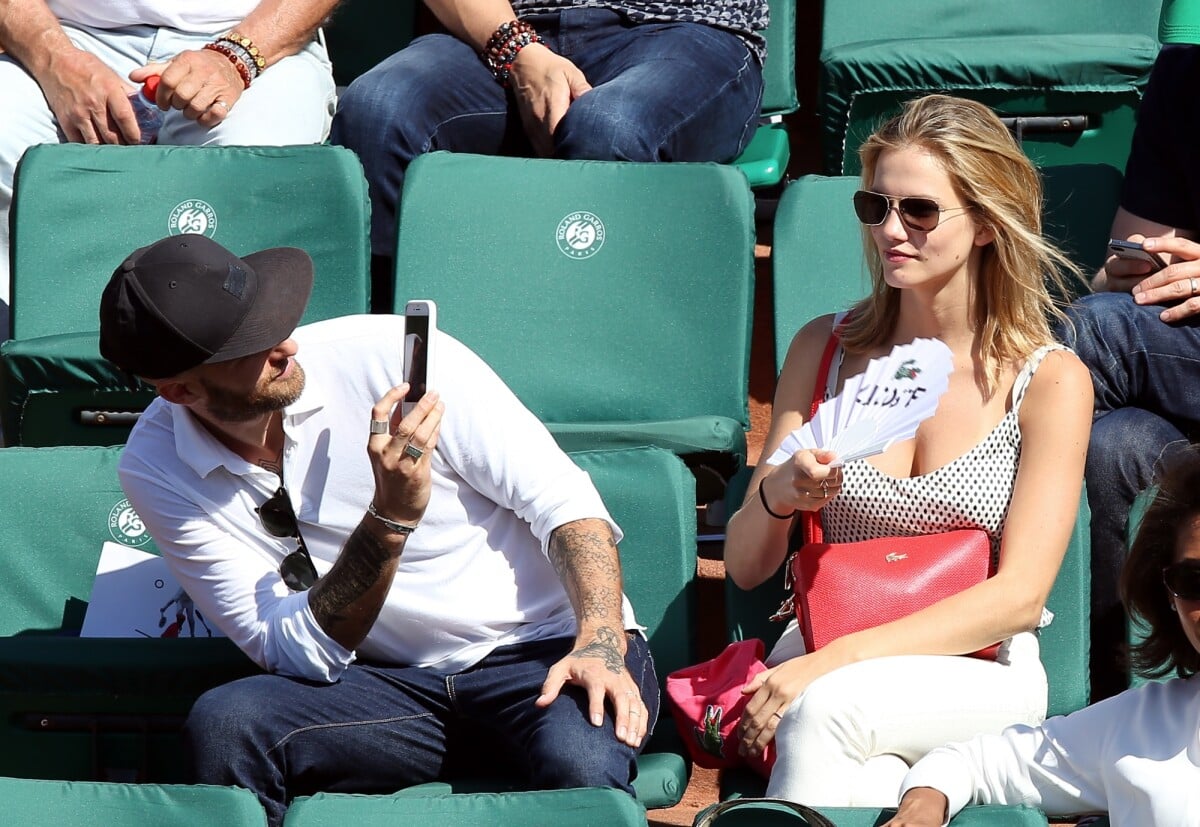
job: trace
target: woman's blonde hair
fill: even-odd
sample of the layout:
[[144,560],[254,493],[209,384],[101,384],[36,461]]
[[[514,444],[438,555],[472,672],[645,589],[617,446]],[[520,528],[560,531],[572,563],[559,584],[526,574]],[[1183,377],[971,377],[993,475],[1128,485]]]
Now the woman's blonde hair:
[[[1037,348],[1053,341],[1049,318],[1064,318],[1047,285],[1052,284],[1060,297],[1069,296],[1064,273],[1082,278],[1080,269],[1042,235],[1043,194],[1040,175],[1005,126],[989,108],[974,101],[942,95],[931,95],[907,102],[900,113],[867,138],[860,150],[864,188],[870,189],[880,156],[886,151],[916,148],[929,153],[946,172],[977,226],[991,231],[995,239],[983,248],[977,281],[972,287],[972,320],[981,332],[981,355],[989,391],[994,388],[1006,363],[1027,358]],[[901,293],[885,283],[879,251],[864,227],[864,247],[872,281],[872,293],[858,305],[841,338],[846,349],[858,353],[884,343],[896,327]]]

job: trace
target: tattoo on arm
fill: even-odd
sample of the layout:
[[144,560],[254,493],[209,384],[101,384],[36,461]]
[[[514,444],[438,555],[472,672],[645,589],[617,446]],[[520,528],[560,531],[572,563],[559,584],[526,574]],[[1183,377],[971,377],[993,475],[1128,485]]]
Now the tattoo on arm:
[[[328,632],[334,626],[349,619],[348,609],[384,580],[390,585],[389,566],[397,557],[374,534],[360,525],[347,540],[333,568],[312,587],[309,594],[309,604],[318,623]],[[371,624],[382,605],[382,599],[370,619]]]
[[558,527],[551,536],[548,553],[556,572],[563,583],[580,624],[604,620],[620,625],[622,585],[618,550],[606,523],[601,520],[580,520]]
[[619,649],[619,633],[607,626],[601,626],[596,631],[596,636],[594,640],[572,652],[571,657],[576,658],[599,658],[604,662],[607,669],[614,674],[621,674],[625,669],[625,663]]

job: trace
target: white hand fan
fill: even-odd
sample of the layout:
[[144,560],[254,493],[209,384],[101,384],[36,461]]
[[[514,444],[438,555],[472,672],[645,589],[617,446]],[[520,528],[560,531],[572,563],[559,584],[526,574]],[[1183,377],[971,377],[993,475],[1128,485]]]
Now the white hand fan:
[[953,369],[952,353],[944,343],[936,339],[917,339],[910,343],[894,347],[888,356],[870,360],[864,372],[847,380],[840,394],[820,404],[812,419],[788,435],[767,461],[771,465],[779,465],[801,449],[827,449],[837,454],[834,466],[881,453],[897,441],[912,438],[920,424],[935,412],[938,401],[948,386],[948,378]]

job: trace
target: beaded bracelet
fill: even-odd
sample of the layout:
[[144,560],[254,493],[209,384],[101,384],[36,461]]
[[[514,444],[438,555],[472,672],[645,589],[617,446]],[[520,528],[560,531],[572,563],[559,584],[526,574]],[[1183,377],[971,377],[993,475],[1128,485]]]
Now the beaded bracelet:
[[227,51],[231,51],[236,54],[249,71],[252,82],[257,79],[260,71],[252,55],[243,47],[229,40],[219,40],[220,45]]
[[218,41],[226,41],[244,49],[257,70],[256,74],[262,72],[266,67],[265,58],[261,55],[260,51],[251,39],[235,31],[230,32],[218,38]]
[[522,49],[530,44],[543,42],[532,25],[520,20],[513,20],[500,25],[490,38],[479,55],[498,83],[507,89],[511,76],[511,70],[513,63]]
[[781,515],[772,510],[769,505],[761,481],[758,490],[759,497],[765,511],[773,518],[781,520],[790,520],[796,515],[797,511],[793,511],[790,515]]
[[231,63],[237,71],[241,78],[245,88],[249,89],[252,79],[248,65],[231,49],[223,43],[219,42],[212,42],[204,45],[202,48],[208,50],[213,51],[226,57]]

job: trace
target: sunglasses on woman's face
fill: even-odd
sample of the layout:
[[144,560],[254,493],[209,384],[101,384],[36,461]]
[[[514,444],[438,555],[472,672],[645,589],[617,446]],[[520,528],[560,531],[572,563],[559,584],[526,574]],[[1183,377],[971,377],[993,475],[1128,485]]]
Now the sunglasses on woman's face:
[[266,531],[274,537],[285,538],[296,538],[298,546],[297,550],[286,556],[279,567],[280,575],[291,591],[303,591],[313,587],[319,576],[300,531],[296,515],[285,487],[281,486],[264,504],[256,509]]
[[1190,559],[1177,562],[1163,569],[1163,580],[1170,593],[1178,599],[1190,601],[1200,601],[1200,560]]
[[895,209],[901,221],[911,229],[923,232],[929,232],[935,229],[939,224],[942,213],[970,209],[966,206],[943,208],[933,199],[918,197],[900,197],[890,196],[870,191],[861,190],[854,193],[853,200],[855,212],[861,223],[868,226],[877,226],[883,224],[890,210]]

